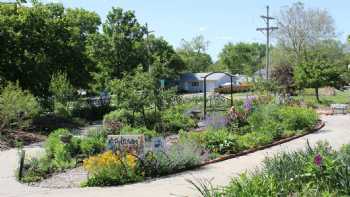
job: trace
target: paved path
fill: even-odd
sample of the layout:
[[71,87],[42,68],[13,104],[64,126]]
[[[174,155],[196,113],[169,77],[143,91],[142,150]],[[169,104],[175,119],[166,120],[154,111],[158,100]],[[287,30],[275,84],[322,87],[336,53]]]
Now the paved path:
[[[185,179],[204,178],[214,178],[213,183],[219,185],[227,185],[232,177],[242,172],[256,168],[266,156],[272,155],[282,151],[304,149],[307,138],[312,146],[318,141],[323,140],[329,141],[332,146],[337,149],[343,144],[350,143],[350,115],[344,116],[336,116],[322,117],[326,122],[326,126],[319,132],[305,136],[290,142],[264,150],[258,151],[254,153],[244,156],[209,165],[194,171],[190,171],[146,182],[117,187],[103,188],[86,188],[60,189],[49,189],[34,187],[30,187],[16,182],[14,176],[14,172],[17,165],[17,161],[16,150],[12,150],[0,152],[0,197],[101,197],[133,197],[180,196],[199,196],[196,192]],[[38,151],[37,147],[26,149],[30,152]]]

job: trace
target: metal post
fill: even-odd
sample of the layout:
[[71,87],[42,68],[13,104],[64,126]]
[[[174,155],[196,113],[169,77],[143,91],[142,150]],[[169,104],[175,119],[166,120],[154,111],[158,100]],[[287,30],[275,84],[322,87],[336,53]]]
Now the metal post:
[[230,80],[231,84],[230,86],[231,96],[231,108],[233,105],[233,81],[232,76],[230,76]]
[[205,119],[207,114],[206,109],[206,76],[204,79],[204,119]]
[[23,150],[21,150],[19,164],[18,178],[20,182],[23,176],[23,170],[25,155],[25,151]]

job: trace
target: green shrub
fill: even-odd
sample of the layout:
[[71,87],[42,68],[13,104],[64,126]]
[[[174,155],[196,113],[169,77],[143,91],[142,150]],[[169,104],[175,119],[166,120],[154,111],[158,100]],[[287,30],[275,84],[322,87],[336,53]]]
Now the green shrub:
[[248,126],[252,131],[268,133],[272,133],[274,139],[280,139],[283,135],[284,131],[291,131],[298,132],[310,128],[314,126],[318,119],[317,113],[311,109],[293,106],[284,106],[276,105],[268,104],[270,105],[258,106],[247,119],[249,126]]
[[269,105],[258,105],[253,112],[249,115],[247,119],[248,123],[249,124],[252,131],[255,131],[268,124],[267,122],[271,122],[270,123],[274,121],[278,123],[279,119],[276,119],[275,115],[278,110],[280,106],[271,104],[267,104]]
[[73,167],[75,166],[76,162],[73,158],[80,150],[78,143],[74,140],[70,140],[72,141],[68,143],[63,143],[61,140],[62,137],[67,137],[71,135],[70,131],[65,129],[59,129],[54,131],[54,132],[50,134],[45,144],[45,148],[46,152],[48,158],[51,159],[52,165],[52,167],[58,170],[62,170]]
[[194,143],[199,145],[205,148],[205,132],[187,132],[183,130],[180,130],[179,133],[179,139],[180,143],[184,143],[188,142],[189,143]]
[[257,147],[269,144],[273,142],[273,137],[272,133],[266,132],[250,132],[252,133],[247,133],[243,135],[238,137],[238,143],[241,149],[246,149],[257,148]]
[[56,73],[51,76],[50,87],[49,85],[49,90],[53,97],[54,103],[54,110],[55,114],[56,114],[63,117],[68,117],[71,115],[71,111],[69,107],[69,102],[73,100],[74,96],[75,89],[74,88],[71,84],[68,78],[66,73]]
[[85,155],[89,156],[93,155],[98,154],[104,151],[106,147],[107,134],[104,130],[98,129],[93,129],[89,131],[87,136],[82,138],[81,139],[80,146],[81,152]]
[[156,131],[148,129],[145,127],[134,128],[128,125],[125,126],[121,129],[120,134],[143,134],[147,137],[155,137],[159,135]]
[[222,129],[218,130],[212,130],[206,131],[204,137],[204,141],[206,148],[210,150],[211,152],[223,154],[230,153],[235,153],[239,151],[239,146],[237,142],[236,136],[234,135],[230,132],[225,129]]
[[18,84],[15,85],[10,82],[7,86],[0,90],[0,130],[14,128],[25,128],[29,126],[32,122],[33,118],[39,114],[40,108],[39,104],[34,96],[30,93],[21,89]]
[[[35,182],[41,181],[43,179],[48,176],[48,175],[51,171],[51,163],[49,159],[45,156],[39,159],[35,158],[28,159],[30,160],[25,160],[23,167],[22,176],[22,177],[21,181],[26,183]],[[18,177],[18,172],[17,174],[17,179]]]
[[201,163],[203,159],[201,155],[202,153],[202,149],[194,143],[180,143],[172,146],[168,149],[164,151],[155,152],[151,152],[147,153],[142,162],[142,168],[146,176],[151,177],[157,177],[157,176],[169,174],[193,167]]
[[135,182],[143,180],[143,175],[138,169],[138,158],[130,154],[123,155],[115,154],[110,151],[105,152],[105,153],[95,156],[89,158],[84,161],[84,168],[89,172],[89,176],[87,182],[82,185],[87,186],[108,186],[119,185],[127,183]]
[[133,113],[125,109],[121,109],[109,113],[104,116],[103,121],[104,128],[111,132],[120,132],[120,130],[123,126],[133,122]]
[[348,158],[350,158],[349,144],[345,146],[338,152],[334,151],[327,143],[319,143],[315,148],[307,147],[305,151],[300,151],[288,153],[282,153],[270,158],[266,158],[263,168],[255,171],[250,174],[242,174],[239,178],[234,178],[228,186],[220,190],[215,190],[213,196],[348,196],[350,193],[350,164]]
[[22,182],[34,182],[39,181],[53,173],[61,171],[67,169],[72,168],[76,166],[78,156],[81,154],[88,156],[100,153],[105,150],[105,144],[107,135],[105,131],[101,130],[95,129],[89,131],[86,137],[80,138],[76,137],[72,137],[70,141],[66,143],[62,142],[62,138],[70,138],[71,134],[69,130],[65,129],[58,129],[50,134],[45,144],[46,155],[40,158],[34,158],[25,161],[24,170]]
[[180,130],[187,130],[196,126],[196,121],[189,116],[186,116],[185,113],[184,105],[178,105],[178,106],[170,108],[166,110],[162,113],[162,128],[167,132],[173,132],[177,133]]
[[180,137],[180,142],[188,142],[198,144],[205,148],[213,153],[225,154],[228,153],[235,153],[239,151],[240,149],[239,145],[237,141],[237,136],[227,130],[222,128],[223,129],[215,130],[214,129],[201,132],[187,132],[181,131],[179,135]]
[[318,116],[316,112],[312,109],[305,108],[299,107],[283,106],[278,112],[279,115],[281,120],[284,127],[284,129],[291,130],[303,130],[306,128],[310,128],[315,125],[316,121],[318,120]]

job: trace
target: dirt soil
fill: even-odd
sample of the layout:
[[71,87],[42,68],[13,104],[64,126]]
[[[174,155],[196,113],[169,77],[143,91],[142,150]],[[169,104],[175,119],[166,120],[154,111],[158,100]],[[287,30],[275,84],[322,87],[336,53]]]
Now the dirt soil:
[[8,131],[0,135],[0,151],[15,147],[19,145],[20,144],[24,146],[39,142],[44,141],[47,137],[43,135],[36,133],[24,131]]

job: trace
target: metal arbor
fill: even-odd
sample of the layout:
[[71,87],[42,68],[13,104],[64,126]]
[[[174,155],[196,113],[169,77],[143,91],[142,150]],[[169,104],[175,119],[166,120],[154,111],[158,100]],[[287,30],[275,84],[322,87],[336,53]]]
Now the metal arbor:
[[229,73],[223,72],[212,72],[207,74],[203,77],[202,77],[204,80],[204,118],[206,118],[207,112],[207,93],[206,89],[207,91],[206,84],[207,86],[206,82],[207,78],[212,75],[215,74],[219,73],[224,74],[230,77],[230,84],[231,100],[231,106],[233,106],[233,77],[235,76]]

